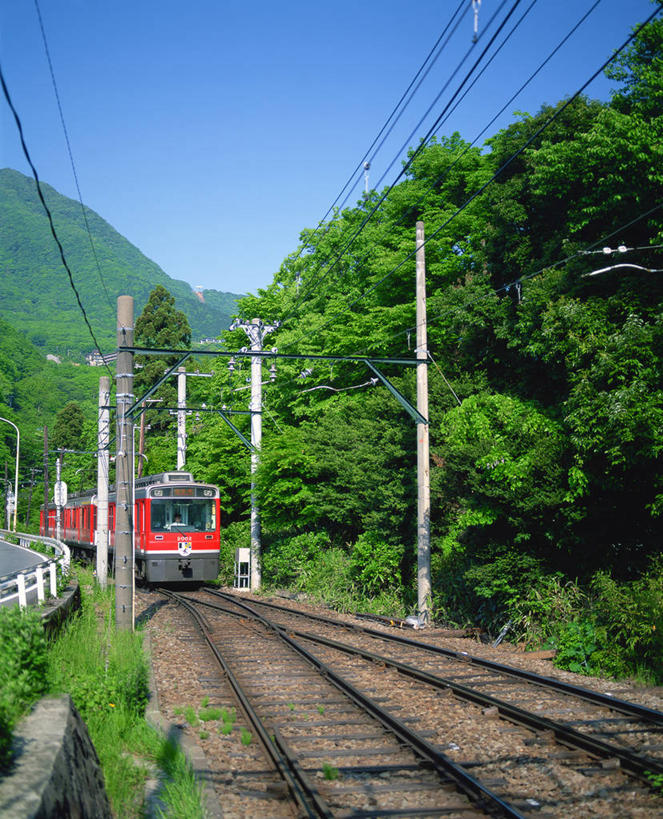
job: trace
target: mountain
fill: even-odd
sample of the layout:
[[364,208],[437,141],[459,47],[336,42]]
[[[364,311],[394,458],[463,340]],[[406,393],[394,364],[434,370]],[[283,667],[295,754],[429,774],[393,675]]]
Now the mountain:
[[[187,315],[194,340],[217,336],[227,328],[240,295],[212,290],[202,291],[202,298],[185,282],[171,278],[90,208],[84,208],[93,243],[88,234],[80,203],[62,195],[42,181],[41,186],[85,312],[103,352],[109,352],[116,346],[116,298],[125,293],[134,297],[136,318],[140,314],[153,288],[160,283],[175,297],[176,307]],[[0,310],[3,319],[26,335],[31,342],[46,353],[54,353],[79,361],[96,346],[87,327],[52,234],[33,179],[11,169],[1,169],[0,175]]]

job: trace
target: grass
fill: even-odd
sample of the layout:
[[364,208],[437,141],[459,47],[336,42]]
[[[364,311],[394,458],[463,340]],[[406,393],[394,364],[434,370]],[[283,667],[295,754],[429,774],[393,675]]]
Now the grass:
[[339,778],[339,770],[328,763],[323,763],[322,769],[324,778],[329,781],[333,781]]
[[114,815],[129,819],[143,817],[145,784],[155,764],[162,772],[163,784],[158,797],[163,805],[159,810],[161,817],[202,817],[201,790],[183,753],[145,721],[144,712],[148,697],[148,664],[143,650],[141,633],[116,632],[114,624],[114,604],[112,588],[103,592],[95,585],[90,571],[78,569],[81,588],[91,587],[91,592],[83,592],[81,613],[69,621],[48,651],[48,686],[50,694],[69,693],[86,723],[101,763]]

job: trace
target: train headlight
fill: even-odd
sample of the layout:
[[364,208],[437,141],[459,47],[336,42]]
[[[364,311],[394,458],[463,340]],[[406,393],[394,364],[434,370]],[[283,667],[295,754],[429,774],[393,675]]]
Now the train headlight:
[[209,489],[205,489],[207,490],[204,490],[203,495],[206,497],[213,497],[214,493],[214,491]]
[[159,489],[153,489],[152,491],[152,495],[155,497],[160,497],[163,495],[163,491]]

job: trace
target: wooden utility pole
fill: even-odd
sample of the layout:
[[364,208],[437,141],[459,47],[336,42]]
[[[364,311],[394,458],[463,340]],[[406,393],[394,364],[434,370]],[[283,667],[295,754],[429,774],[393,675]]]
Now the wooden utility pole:
[[431,594],[430,537],[431,532],[430,513],[430,469],[428,407],[428,363],[426,297],[425,253],[424,224],[419,220],[416,225],[416,358],[418,362],[416,370],[417,378],[417,409],[428,423],[417,423],[417,459],[418,501],[417,520],[418,546],[417,550],[418,558],[418,610],[420,618],[427,624],[430,618]]
[[96,564],[97,580],[101,588],[105,589],[107,585],[108,565],[108,509],[109,463],[110,415],[109,409],[110,393],[110,378],[106,376],[101,376],[99,384],[97,468],[97,515],[95,536],[96,540]]
[[[116,611],[116,630],[133,630],[133,586],[134,558],[132,544],[133,520],[133,500],[132,496],[133,474],[133,419],[125,413],[134,403],[133,382],[133,353],[120,351],[117,359],[116,382],[117,417],[115,551]],[[134,301],[132,296],[118,296],[117,323],[117,340],[118,348],[126,346],[132,347],[134,339]]]

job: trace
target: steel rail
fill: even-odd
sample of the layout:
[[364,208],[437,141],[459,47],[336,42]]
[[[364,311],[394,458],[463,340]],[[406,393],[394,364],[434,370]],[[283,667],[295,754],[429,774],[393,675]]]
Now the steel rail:
[[490,695],[485,694],[458,683],[421,670],[407,664],[320,636],[294,630],[296,636],[314,642],[393,668],[403,674],[439,689],[450,689],[457,696],[485,707],[495,707],[505,719],[538,731],[550,731],[563,744],[571,745],[590,754],[607,758],[617,758],[622,769],[636,775],[649,784],[648,774],[663,776],[663,764],[658,761],[608,743],[545,717],[539,716]]
[[308,817],[324,817],[324,819],[332,819],[333,814],[313,784],[298,764],[298,760],[291,755],[284,742],[277,745],[271,739],[261,719],[251,704],[242,687],[209,635],[210,627],[204,618],[189,599],[162,588],[157,590],[186,608],[193,617],[201,632],[224,672],[240,705],[281,777],[286,783],[296,801]]
[[524,819],[523,815],[512,805],[505,801],[434,746],[368,697],[312,654],[286,633],[286,629],[271,622],[246,604],[232,597],[233,603],[249,612],[253,617],[273,632],[364,711],[376,718],[383,726],[430,765],[443,779],[452,780],[463,794],[469,797],[480,808],[490,814],[504,816],[513,819]]
[[[663,776],[663,763],[643,756],[627,749],[623,749],[542,716],[537,715],[519,707],[446,678],[422,670],[400,661],[318,635],[291,629],[276,625],[278,629],[306,640],[324,645],[351,655],[360,656],[375,663],[394,669],[405,675],[439,689],[451,690],[456,696],[484,707],[496,708],[503,718],[538,732],[551,732],[560,743],[568,745],[599,757],[618,759],[621,768],[651,784],[649,774]],[[215,607],[217,605],[199,601],[208,606]]]
[[[398,635],[386,633],[370,627],[347,623],[318,615],[299,612],[282,605],[260,601],[252,601],[259,605],[279,610],[289,614],[315,620],[323,623],[361,632],[388,641],[392,641],[441,655],[524,681],[546,688],[552,688],[568,695],[610,708],[615,711],[663,726],[663,712],[582,687],[563,682],[563,681],[474,656],[464,652],[459,652]],[[235,595],[224,593],[207,586],[204,590],[235,602]]]

